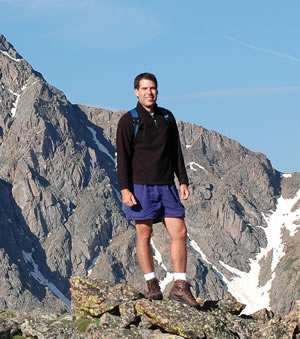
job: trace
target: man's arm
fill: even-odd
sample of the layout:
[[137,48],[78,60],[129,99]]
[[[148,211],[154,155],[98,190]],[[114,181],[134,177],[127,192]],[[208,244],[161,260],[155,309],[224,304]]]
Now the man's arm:
[[131,118],[126,114],[120,118],[117,129],[116,141],[117,157],[117,169],[118,179],[120,190],[126,189],[130,188],[131,179],[132,175],[132,166],[131,162],[132,158],[132,153],[133,131],[133,126]]
[[129,189],[130,185],[130,181],[132,173],[131,160],[131,156],[133,137],[133,126],[132,121],[128,115],[121,118],[118,124],[116,140],[117,152],[117,165],[118,179],[121,193],[122,197],[122,201],[126,206],[131,207],[137,204],[136,200],[133,194]]
[[[173,142],[174,147],[173,148],[173,168],[176,175],[179,181],[180,185],[185,185],[187,189],[189,182],[186,170],[185,164],[181,147],[181,144],[178,130],[175,118],[171,112],[170,116],[172,124]],[[183,190],[186,191],[186,189]],[[189,192],[188,195],[189,197]],[[184,199],[185,200],[188,198]]]

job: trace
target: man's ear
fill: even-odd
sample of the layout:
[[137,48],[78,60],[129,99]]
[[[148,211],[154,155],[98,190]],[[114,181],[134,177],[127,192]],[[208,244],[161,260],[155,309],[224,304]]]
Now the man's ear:
[[138,89],[135,89],[134,91],[136,96],[137,96],[138,99]]

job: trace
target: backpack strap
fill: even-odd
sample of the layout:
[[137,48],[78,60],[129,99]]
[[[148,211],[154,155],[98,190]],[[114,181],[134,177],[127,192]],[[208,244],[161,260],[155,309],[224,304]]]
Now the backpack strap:
[[131,113],[133,122],[134,134],[134,140],[135,140],[137,135],[140,123],[140,119],[137,112],[135,108],[129,111]]
[[[139,128],[139,127],[141,123],[139,116],[135,108],[128,111],[131,113],[133,122],[134,134],[134,139],[135,141]],[[162,108],[163,107],[158,107],[162,114],[163,114],[164,118],[168,124],[169,121],[169,115],[166,109]]]
[[158,107],[161,112],[162,113],[164,117],[167,122],[169,121],[169,115],[167,111],[167,110],[162,107]]

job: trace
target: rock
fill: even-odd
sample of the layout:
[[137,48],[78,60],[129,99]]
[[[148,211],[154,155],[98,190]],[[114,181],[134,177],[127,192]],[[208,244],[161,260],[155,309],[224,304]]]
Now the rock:
[[191,307],[175,301],[157,301],[153,302],[146,300],[141,300],[137,302],[136,307],[138,314],[145,317],[153,324],[162,328],[167,332],[179,335],[185,338],[206,338],[212,336],[227,338],[237,338],[232,332],[225,328],[224,323],[218,320],[218,318],[212,315],[208,316]]
[[234,315],[239,315],[243,310],[246,306],[246,305],[239,302],[233,298],[231,297],[229,297],[225,299],[221,299],[217,304],[217,307],[222,310]]
[[[176,301],[166,299],[161,301],[151,301],[144,298],[131,286],[123,284],[113,285],[108,281],[82,278],[78,277],[71,280],[73,314],[36,314],[5,311],[0,313],[0,338],[22,337],[42,339],[55,338],[140,338],[172,339],[187,338],[266,338],[298,338],[300,334],[300,302],[296,302],[294,310],[284,318],[264,309],[250,316],[236,315],[244,307],[232,298],[217,301],[205,299],[197,309]],[[98,312],[83,311],[87,306],[86,302],[90,298],[93,302],[92,308]],[[107,305],[120,305],[113,307],[103,307],[103,302]]]
[[30,316],[25,318],[24,322],[20,326],[20,328],[23,336],[32,337],[42,339],[53,339],[65,337],[68,338],[83,338],[86,336],[78,329],[70,326],[62,321],[53,319],[48,319],[48,317],[43,318],[35,316],[31,317]]
[[0,322],[0,338],[7,339],[11,338],[20,334],[21,332],[19,329],[18,323],[10,319],[6,320],[7,319],[1,319]]
[[[71,279],[72,307],[73,312],[82,312],[94,316],[99,316],[108,311],[112,311],[121,305],[130,301],[139,299],[143,296],[138,291],[126,284],[119,284],[115,286],[107,281],[98,279],[91,279],[93,280],[75,277]],[[122,312],[124,315],[124,319],[128,315],[123,306]]]

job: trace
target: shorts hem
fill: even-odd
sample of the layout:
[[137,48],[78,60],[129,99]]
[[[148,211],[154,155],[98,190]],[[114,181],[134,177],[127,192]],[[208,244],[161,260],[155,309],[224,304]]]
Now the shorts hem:
[[138,221],[155,220],[160,220],[164,218],[185,218],[185,215],[162,215],[164,216],[144,217],[135,217],[125,218],[129,221]]

